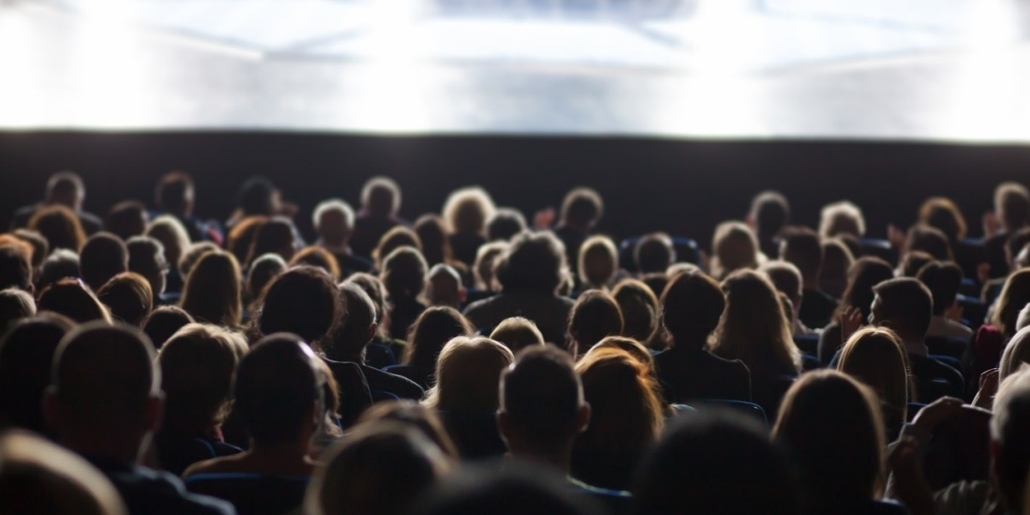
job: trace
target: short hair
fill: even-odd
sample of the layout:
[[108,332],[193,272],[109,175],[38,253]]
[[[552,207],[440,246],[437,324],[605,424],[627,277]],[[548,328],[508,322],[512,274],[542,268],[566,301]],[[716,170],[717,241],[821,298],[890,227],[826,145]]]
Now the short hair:
[[607,336],[621,335],[624,327],[623,317],[618,304],[610,294],[600,290],[589,290],[580,295],[573,306],[569,314],[569,333],[580,347],[588,348]]
[[242,337],[216,326],[193,323],[185,326],[175,333],[162,347],[157,358],[162,374],[161,386],[166,395],[165,412],[166,419],[179,427],[200,428],[209,428],[222,423],[228,414],[232,376],[236,366],[247,351],[247,346]]
[[275,216],[257,228],[248,255],[248,263],[257,257],[266,253],[273,252],[278,254],[288,261],[295,255],[296,247],[295,227],[291,219],[281,216]]
[[836,319],[847,309],[851,307],[857,308],[862,312],[863,320],[868,319],[875,294],[872,287],[895,276],[892,269],[886,261],[874,256],[864,256],[855,261],[848,273],[849,279],[849,284],[843,295],[841,303],[835,315]]
[[211,252],[221,250],[216,243],[208,241],[204,241],[191,244],[183,250],[182,254],[177,264],[175,264],[180,275],[184,278],[188,277],[192,270],[203,256]]
[[841,349],[836,369],[850,375],[873,389],[881,401],[886,427],[893,431],[901,427],[907,420],[909,400],[913,397],[909,372],[910,368],[908,354],[901,340],[896,333],[886,328],[866,327],[858,331],[847,340]]
[[115,235],[105,232],[100,232],[91,236],[83,246],[80,255],[80,270],[82,279],[92,288],[96,290],[114,276],[128,270],[128,251],[123,241]]
[[377,322],[375,305],[367,293],[358,285],[354,283],[345,282],[338,285],[338,291],[342,301],[346,308],[346,313],[334,331],[329,343],[325,346],[327,353],[331,358],[343,361],[351,360],[362,355],[370,341],[369,329]]
[[399,211],[401,204],[401,191],[398,185],[393,179],[383,176],[375,176],[366,181],[361,192],[361,201],[363,208],[375,216],[386,217],[395,215]]
[[564,223],[590,227],[603,217],[604,205],[601,195],[593,189],[586,187],[578,187],[569,191],[564,198],[561,207],[560,220]]
[[789,202],[783,194],[775,191],[764,191],[755,196],[752,200],[749,217],[753,220],[758,236],[767,237],[777,235],[786,225],[790,219],[791,207]]
[[351,275],[343,282],[355,284],[365,292],[372,301],[375,307],[375,316],[377,323],[381,323],[385,319],[386,301],[387,293],[382,283],[379,278],[371,274],[363,272],[359,272]]
[[163,245],[166,259],[171,266],[178,266],[181,258],[189,246],[190,240],[188,233],[183,225],[178,219],[171,215],[162,215],[153,219],[148,226],[145,234],[160,241]]
[[398,224],[383,234],[372,253],[372,257],[375,262],[375,268],[381,270],[385,259],[396,249],[406,246],[411,247],[421,252],[423,247],[420,236],[414,230]]
[[608,236],[591,236],[584,241],[579,249],[577,268],[581,282],[587,287],[604,287],[612,280],[619,268],[618,253],[615,243]]
[[510,424],[529,440],[532,445],[552,452],[571,441],[578,429],[579,410],[585,404],[582,384],[568,353],[553,346],[545,345],[535,345],[518,352],[514,363],[505,370],[500,380],[501,410],[507,414]]
[[634,247],[634,260],[638,270],[642,274],[663,272],[676,261],[676,253],[671,239],[666,233],[652,233],[643,236],[639,239]]
[[933,312],[932,295],[928,288],[916,279],[910,278],[895,278],[878,284],[872,289],[879,298],[881,303],[881,313],[884,321],[890,321],[889,327],[899,333],[902,338],[909,336],[924,336],[929,327]]
[[736,221],[721,222],[716,228],[712,243],[713,259],[710,267],[714,277],[721,278],[736,270],[746,268],[753,269],[758,266],[760,250],[756,236],[746,224]]
[[148,236],[135,236],[126,241],[126,246],[129,257],[128,269],[145,277],[148,281],[155,299],[159,299],[164,292],[166,285],[166,276],[170,266],[165,259],[163,245],[157,240]]
[[52,249],[67,249],[78,252],[86,240],[86,236],[78,216],[70,209],[61,205],[50,205],[37,209],[29,221],[28,228],[37,231],[47,239]]
[[30,317],[36,314],[36,306],[33,298],[27,291],[16,288],[7,288],[0,291],[0,336],[3,336],[9,328],[22,319]]
[[568,479],[547,468],[513,459],[502,468],[484,465],[465,467],[445,478],[441,485],[436,487],[418,504],[419,508],[411,512],[416,515],[474,515],[488,513],[495,515],[523,515],[529,513],[537,513],[553,515],[586,515],[604,512],[586,496],[577,494],[567,486]]
[[674,344],[684,344],[693,338],[697,338],[701,342],[716,329],[726,306],[725,296],[717,281],[702,273],[683,273],[675,276],[669,281],[661,295],[662,313],[662,323],[673,339]]
[[967,236],[967,226],[963,214],[956,204],[948,197],[932,197],[925,200],[920,207],[918,215],[918,223],[936,228],[943,232],[952,243],[957,243]]
[[64,278],[77,278],[79,275],[79,257],[77,253],[71,250],[62,248],[57,248],[44,260],[37,283],[37,291],[43,291],[48,286]]
[[506,241],[518,234],[526,230],[528,226],[525,217],[519,210],[509,207],[501,207],[496,209],[491,217],[487,220],[487,241],[493,241],[502,240]]
[[98,300],[108,307],[111,314],[115,319],[136,327],[141,327],[153,308],[154,303],[153,294],[146,278],[133,272],[123,272],[113,277],[97,291]]
[[943,232],[936,228],[925,225],[915,225],[909,229],[906,238],[905,248],[907,252],[921,251],[930,254],[934,259],[945,261],[950,260],[954,257],[948,238]]
[[30,254],[25,248],[29,244],[8,244],[0,244],[0,289],[12,287],[27,291],[32,288],[32,268]]
[[495,269],[499,259],[508,249],[510,245],[507,241],[496,241],[481,245],[477,251],[476,258],[472,268],[473,276],[475,280],[476,287],[491,292],[494,288],[493,284],[495,279]]
[[216,251],[203,255],[186,279],[179,305],[196,320],[218,325],[235,326],[241,322],[242,312],[242,297],[239,265],[231,253]]
[[105,229],[123,240],[126,240],[131,237],[141,235],[145,232],[148,217],[146,207],[142,202],[135,200],[126,200],[118,203],[111,207],[107,214],[104,224]]
[[790,227],[783,232],[780,248],[780,259],[796,265],[805,281],[817,281],[821,269],[823,257],[823,249],[818,234],[810,229],[803,227]]
[[1016,331],[1019,311],[1030,302],[1030,268],[1024,268],[1009,275],[1005,282],[997,301],[996,307],[990,321],[1007,338],[1012,336]]
[[1030,221],[1030,191],[1022,184],[1009,180],[998,185],[995,191],[994,200],[995,208],[1007,228],[1011,230],[1024,226]]
[[143,326],[144,331],[158,350],[163,346],[166,341],[180,329],[187,325],[196,322],[188,313],[178,306],[159,306],[152,311],[146,320]]
[[289,262],[289,266],[306,265],[314,266],[323,269],[328,273],[336,280],[342,279],[339,265],[335,256],[324,248],[317,246],[309,246],[297,252]]
[[915,277],[931,291],[933,306],[933,314],[939,316],[944,314],[946,310],[954,304],[962,281],[963,276],[961,268],[953,263],[936,261],[927,264],[920,269]]
[[328,273],[319,268],[304,265],[291,268],[278,276],[267,287],[261,300],[260,312],[257,316],[258,326],[263,334],[286,332],[296,334],[309,343],[315,343],[326,337],[339,321],[346,308],[341,303],[334,280]]
[[413,228],[421,245],[420,249],[428,264],[436,264],[446,262],[453,262],[453,249],[450,243],[444,221],[441,217],[432,213],[421,215],[415,222]]
[[376,403],[362,413],[358,420],[357,424],[396,423],[412,428],[420,432],[440,449],[447,456],[455,459],[459,458],[457,448],[445,429],[444,424],[437,412],[411,399],[405,399],[397,401],[389,401]]
[[1026,364],[1030,364],[1030,329],[1026,328],[1022,328],[1006,343],[1000,360],[999,369],[999,379],[1003,380],[1022,369]]
[[820,219],[819,234],[822,238],[828,238],[843,234],[849,234],[859,237],[865,236],[866,228],[865,220],[860,207],[849,201],[839,201],[827,205],[822,208]]
[[427,271],[428,267],[424,257],[417,249],[405,246],[394,250],[384,260],[382,268],[381,279],[392,301],[396,302],[403,299],[410,299],[418,297],[425,288]]
[[260,215],[269,216],[274,215],[274,207],[273,198],[277,189],[269,178],[257,176],[246,179],[239,189],[237,196],[237,204],[242,211],[244,216],[255,215]]
[[264,337],[256,343],[238,364],[232,386],[233,409],[239,413],[242,424],[255,442],[259,444],[273,444],[296,441],[307,418],[312,416],[312,409],[317,416],[322,413],[323,391],[322,386],[327,380],[325,375],[315,362],[316,358],[309,347],[295,335],[287,333],[276,333]]
[[508,293],[520,291],[554,295],[558,288],[566,279],[568,273],[564,245],[551,231],[527,232],[517,235],[512,239],[510,247],[497,259],[495,275],[503,290]]
[[443,216],[447,223],[450,231],[457,234],[470,234],[485,235],[486,223],[493,214],[494,206],[492,199],[484,189],[478,186],[458,189],[450,194],[442,210]]
[[994,414],[990,421],[991,440],[1001,447],[1000,453],[1006,458],[1000,462],[1001,467],[997,472],[999,482],[1005,487],[1021,489],[1024,487],[1030,462],[1030,444],[1024,436],[1030,433],[1030,370],[1024,369],[1002,380],[994,400],[993,409]]
[[764,273],[778,291],[787,295],[792,302],[802,294],[802,288],[803,280],[800,272],[794,264],[786,261],[778,260],[766,262],[759,267],[758,271]]
[[110,321],[110,314],[88,286],[77,279],[67,278],[56,281],[43,290],[37,302],[37,311],[52,311],[65,316],[79,323],[84,323],[92,321]]
[[321,201],[315,208],[312,215],[312,220],[313,226],[317,232],[321,233],[323,217],[328,214],[332,214],[339,217],[340,227],[346,230],[352,230],[354,226],[355,215],[353,210],[349,204],[342,200],[337,198]]
[[163,175],[159,180],[155,189],[155,203],[159,209],[176,214],[183,214],[187,209],[193,200],[195,188],[192,176],[185,171],[172,171]]
[[45,193],[45,198],[49,200],[58,195],[69,195],[73,194],[84,198],[86,192],[85,185],[80,175],[72,171],[65,170],[54,173],[50,176],[46,184]]
[[437,359],[443,347],[452,339],[458,337],[470,337],[476,330],[471,324],[460,312],[450,307],[437,306],[430,307],[423,311],[412,325],[409,334],[409,344],[403,359],[404,364],[413,365],[420,373],[428,375],[432,374],[436,367]]
[[440,352],[436,366],[435,383],[426,394],[425,405],[443,411],[496,411],[499,405],[498,385],[502,371],[514,362],[514,357],[511,351],[500,343],[485,337],[468,337],[460,336],[449,340]]
[[48,255],[50,247],[48,240],[42,234],[37,231],[23,228],[14,230],[11,234],[15,237],[31,246],[32,250],[31,263],[34,268],[40,267],[45,259]]
[[20,320],[0,339],[0,424],[28,429],[41,434],[46,434],[46,425],[40,400],[51,381],[53,357],[60,341],[75,325],[73,321],[54,313],[42,313],[31,318]]
[[847,274],[854,261],[854,256],[846,244],[837,237],[833,237],[822,242],[823,252],[823,258],[819,278],[819,288],[834,298],[839,298],[847,288],[848,280]]
[[462,287],[461,277],[457,271],[449,265],[442,263],[438,263],[432,267],[426,275],[425,296],[427,302],[431,305],[451,305],[457,307],[461,302],[460,294]]
[[267,253],[260,256],[253,261],[248,270],[247,283],[247,288],[250,295],[255,298],[260,297],[265,287],[278,275],[288,267],[284,259],[276,253]]
[[540,346],[545,343],[544,338],[541,332],[532,320],[522,317],[510,317],[501,321],[488,336],[492,339],[505,345],[514,353],[519,353],[523,348]]
[[618,305],[623,318],[624,325],[622,335],[634,338],[644,343],[651,342],[660,327],[661,307],[658,297],[647,284],[635,279],[623,279],[617,283],[612,291],[612,296]]

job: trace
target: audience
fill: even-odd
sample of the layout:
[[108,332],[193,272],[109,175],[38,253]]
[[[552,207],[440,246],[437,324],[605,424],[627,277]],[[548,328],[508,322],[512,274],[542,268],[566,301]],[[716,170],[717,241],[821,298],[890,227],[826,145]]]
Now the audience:
[[156,239],[145,236],[135,236],[126,240],[126,247],[128,254],[128,271],[136,273],[144,277],[149,283],[155,306],[162,303],[167,283],[167,275],[170,271],[170,267],[165,258],[163,245]]
[[40,434],[49,435],[44,418],[41,402],[44,392],[50,383],[53,359],[54,354],[62,338],[74,328],[74,321],[54,313],[43,313],[37,316],[21,320],[8,330],[0,341],[0,428],[15,427],[33,431]]
[[604,289],[609,286],[619,270],[618,257],[618,251],[613,241],[605,236],[592,236],[584,241],[581,245],[577,261],[578,279],[582,289]]
[[822,244],[824,258],[818,281],[819,289],[835,299],[841,299],[848,285],[847,274],[854,262],[853,254],[846,244],[838,238],[823,240]]
[[319,246],[330,252],[335,257],[339,267],[341,278],[345,278],[354,273],[371,271],[372,267],[371,261],[354,253],[350,245],[350,241],[355,229],[355,215],[350,205],[339,199],[330,199],[322,202],[315,207],[312,217],[312,222],[318,237],[315,245]]
[[365,257],[372,257],[372,251],[386,232],[397,225],[405,225],[404,221],[398,217],[401,205],[401,191],[396,182],[387,177],[377,176],[368,180],[362,188],[361,197],[361,210],[357,213],[354,224],[354,232],[350,242],[353,250],[357,255]]
[[938,261],[923,266],[916,275],[917,279],[929,289],[932,295],[933,315],[930,326],[927,332],[927,337],[957,338],[967,342],[973,337],[973,330],[959,322],[954,314],[958,308],[958,294],[963,278],[961,269],[956,263]]
[[507,241],[516,235],[528,229],[526,220],[523,214],[515,208],[500,207],[495,209],[493,215],[487,220],[487,237],[488,241]]
[[777,191],[764,191],[753,198],[747,220],[747,224],[752,228],[759,243],[760,251],[769,258],[779,255],[780,241],[780,234],[790,221],[791,207],[786,197]]
[[[100,231],[103,226],[101,219],[95,215],[82,210],[86,192],[85,184],[79,175],[70,171],[62,171],[52,175],[47,182],[42,202],[22,207],[15,212],[11,225],[11,230],[26,227],[38,230],[38,224],[33,224],[32,220],[41,214],[49,207],[60,207],[67,210],[80,227],[80,232],[84,231],[87,236]],[[69,248],[77,251],[79,246],[69,247],[59,245],[52,248]]]
[[118,237],[124,241],[132,237],[142,235],[146,229],[146,225],[148,220],[146,206],[141,202],[134,200],[130,200],[117,203],[109,210],[104,223],[106,230]]
[[741,222],[733,222],[723,222],[716,227],[711,249],[713,253],[709,266],[712,276],[718,280],[722,280],[734,271],[742,269],[756,269],[762,260],[757,239],[748,226]]
[[99,232],[90,237],[83,246],[80,252],[80,277],[95,292],[109,280],[118,274],[128,271],[129,256],[125,243],[113,234],[105,232]]
[[205,254],[195,266],[188,277],[182,294],[180,306],[192,317],[200,322],[231,327],[239,327],[242,321],[242,309],[240,269],[234,257],[229,253],[219,251]]
[[812,229],[792,227],[783,233],[779,254],[780,259],[794,264],[802,274],[803,299],[799,311],[799,319],[808,327],[816,328],[825,327],[831,320],[832,316],[838,305],[838,301],[820,289],[819,279],[824,259],[823,248],[817,235]]
[[459,273],[449,265],[440,263],[433,266],[427,274],[424,296],[429,306],[446,306],[458,309],[465,303],[467,296],[467,289],[463,286]]
[[[61,205],[53,205],[41,208],[33,214],[27,224],[27,228],[41,234],[48,242],[52,249],[66,249],[76,252],[81,248],[87,237],[80,220],[72,210]],[[99,231],[98,225],[93,232]]]
[[78,279],[67,278],[60,280],[44,289],[37,300],[37,311],[51,311],[65,316],[78,323],[84,323],[96,320],[111,322],[111,317],[108,311],[89,288]]
[[193,214],[195,203],[195,185],[191,175],[181,171],[172,171],[162,176],[155,189],[155,203],[158,213],[173,216],[185,227],[191,241],[196,242],[207,240],[221,244],[223,237],[221,227],[217,222],[201,220]]
[[490,339],[500,342],[509,348],[512,352],[516,354],[526,347],[531,347],[544,344],[545,342],[542,334],[537,327],[531,320],[521,317],[511,317],[502,321],[489,335]]
[[455,259],[469,265],[475,262],[477,249],[486,242],[486,228],[487,222],[492,216],[495,208],[492,200],[486,191],[478,187],[470,187],[454,191],[448,198],[441,212],[449,230],[448,239]]
[[866,256],[859,259],[854,263],[848,273],[849,277],[848,287],[845,291],[840,304],[833,316],[833,322],[824,328],[820,336],[818,347],[818,356],[820,363],[825,365],[829,363],[846,338],[842,338],[841,331],[841,319],[846,312],[853,308],[861,312],[860,321],[868,321],[871,313],[871,308],[875,294],[873,290],[874,286],[894,277],[893,271],[888,263],[877,257]]
[[164,343],[180,329],[189,324],[195,323],[195,319],[182,309],[176,306],[162,306],[153,310],[147,318],[143,326],[144,331],[154,344],[155,349],[160,350]]
[[149,284],[145,278],[132,272],[123,272],[113,277],[102,286],[96,293],[97,297],[108,309],[113,319],[137,327],[141,327],[151,313],[154,304],[152,292]]
[[913,400],[912,389],[910,382],[910,367],[908,355],[900,338],[891,329],[879,328],[865,328],[852,335],[842,349],[837,364],[837,370],[845,373],[861,382],[873,390],[877,395],[887,438],[894,441],[908,418],[908,403]]
[[578,187],[569,191],[564,198],[561,206],[558,224],[554,227],[554,235],[561,241],[565,255],[565,261],[571,269],[573,276],[578,273],[577,265],[580,247],[590,234],[603,215],[604,205],[602,198],[598,192],[590,188],[584,187]]
[[417,249],[410,247],[401,247],[391,252],[384,261],[380,278],[387,292],[391,308],[389,331],[390,337],[402,339],[407,336],[409,328],[427,307],[420,299],[426,287],[427,263]]
[[665,349],[667,343],[665,338],[659,334],[661,311],[661,307],[657,295],[643,282],[632,279],[623,279],[617,283],[612,291],[612,296],[617,303],[624,322],[622,335],[632,338],[657,350]]
[[574,357],[578,355],[580,350],[585,351],[604,338],[609,336],[622,334],[624,325],[623,317],[618,305],[610,294],[597,290],[592,290],[584,293],[577,299],[569,315],[569,342],[566,346]]

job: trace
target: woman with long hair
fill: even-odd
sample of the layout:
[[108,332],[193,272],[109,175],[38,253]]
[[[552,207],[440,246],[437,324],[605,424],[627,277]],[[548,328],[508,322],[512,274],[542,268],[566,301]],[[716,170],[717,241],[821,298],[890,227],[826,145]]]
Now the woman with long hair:
[[231,253],[220,251],[205,254],[194,267],[186,281],[180,305],[184,310],[198,321],[226,327],[236,327],[241,324],[242,310],[242,282],[239,265]]
[[852,335],[842,348],[836,369],[853,377],[872,389],[879,397],[887,437],[892,441],[896,438],[907,419],[908,402],[914,397],[908,354],[898,336],[891,329],[881,328],[865,328]]
[[427,388],[432,384],[437,364],[437,358],[444,346],[452,339],[459,336],[470,337],[475,331],[474,327],[455,309],[448,307],[431,307],[424,311],[412,326],[406,352],[401,362],[406,366],[393,371],[406,377]]

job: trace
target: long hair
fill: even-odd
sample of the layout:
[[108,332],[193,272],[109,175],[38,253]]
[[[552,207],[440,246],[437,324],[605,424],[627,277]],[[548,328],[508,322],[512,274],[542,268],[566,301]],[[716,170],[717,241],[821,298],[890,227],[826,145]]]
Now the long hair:
[[36,231],[43,235],[47,240],[51,249],[59,249],[64,248],[78,253],[86,239],[86,235],[76,214],[69,208],[59,205],[51,205],[37,210],[28,223],[28,228]]
[[1007,278],[998,299],[996,308],[991,319],[991,324],[998,328],[1006,339],[1011,338],[1016,332],[1017,321],[1020,310],[1030,302],[1030,268],[1024,268],[1013,273]]
[[877,257],[866,256],[856,260],[848,270],[848,285],[843,294],[840,305],[834,314],[833,319],[839,321],[844,312],[851,307],[856,307],[862,312],[863,320],[868,319],[875,294],[872,289],[876,284],[894,278],[892,267],[885,261]]
[[185,311],[198,320],[213,324],[232,327],[240,325],[242,310],[242,286],[239,266],[232,254],[221,251],[207,253],[197,263],[186,280],[180,305]]
[[424,405],[430,408],[447,411],[495,411],[499,406],[499,384],[502,371],[514,362],[514,355],[507,347],[500,343],[485,337],[455,337],[448,342],[440,352],[436,367],[436,381],[427,393]]
[[435,370],[437,357],[446,343],[455,337],[472,335],[475,330],[467,319],[455,309],[448,307],[429,307],[416,320],[410,329],[409,344],[402,363],[415,366],[421,373],[430,374]]
[[844,345],[838,360],[837,370],[846,373],[873,389],[879,397],[888,433],[895,434],[907,420],[909,401],[914,398],[911,371],[908,355],[900,338],[891,329],[881,328],[864,328],[852,335]]
[[767,278],[752,270],[740,270],[730,275],[722,284],[726,297],[726,308],[714,333],[714,339],[710,344],[710,351],[725,358],[742,360],[753,374],[766,374],[771,375],[796,374],[800,369],[800,352],[793,341],[789,325],[775,289]]

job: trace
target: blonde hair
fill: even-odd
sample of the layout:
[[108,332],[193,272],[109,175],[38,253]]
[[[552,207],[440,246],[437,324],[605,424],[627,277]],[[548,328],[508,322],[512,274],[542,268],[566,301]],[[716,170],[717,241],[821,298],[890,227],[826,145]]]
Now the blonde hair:
[[501,343],[485,337],[457,337],[450,340],[442,349],[437,360],[436,373],[436,384],[430,388],[424,403],[427,407],[440,410],[473,411],[495,411],[499,405],[499,385],[502,371],[514,362],[514,354]]
[[533,321],[523,317],[510,317],[505,319],[494,328],[489,337],[494,340],[506,345],[514,354],[526,347],[537,345],[542,345],[545,343],[544,338],[541,332]]
[[147,227],[145,234],[159,241],[164,246],[166,261],[172,266],[178,267],[181,257],[186,251],[190,244],[190,238],[185,228],[179,220],[171,215],[162,215],[153,219]]
[[733,272],[740,269],[755,269],[760,263],[758,242],[754,234],[746,224],[738,221],[729,221],[718,224],[713,237],[712,247],[714,255],[711,260],[710,269],[713,277],[721,280]]
[[1025,268],[1017,271],[1008,276],[998,297],[996,308],[990,321],[1006,338],[1012,337],[1016,331],[1016,326],[1020,310],[1030,302],[1030,268]]
[[451,193],[444,205],[442,213],[450,232],[457,234],[469,234],[484,235],[487,222],[494,213],[495,207],[490,195],[481,187],[476,186],[458,189]]
[[906,422],[908,413],[908,403],[913,397],[911,375],[908,354],[896,333],[887,328],[864,328],[852,335],[844,345],[837,363],[837,370],[849,374],[874,390],[879,395],[885,422],[891,430],[899,428]]
[[[600,288],[606,287],[615,275],[619,268],[618,257],[618,252],[614,242],[606,236],[592,236],[585,240],[580,247],[578,257],[578,275],[585,287]],[[589,265],[596,263],[601,269],[597,270]]]
[[1018,331],[1006,345],[1002,353],[999,368],[999,381],[1003,380],[1018,371],[1027,364],[1030,363],[1030,327]]
[[860,238],[865,235],[866,229],[865,220],[861,209],[853,203],[848,201],[841,201],[825,205],[821,212],[819,230],[819,235],[823,238],[828,238],[842,234],[851,234]]
[[730,359],[741,359],[753,374],[795,374],[801,370],[801,355],[792,338],[790,326],[775,288],[764,275],[748,270],[740,270],[730,275],[721,285],[726,295],[726,306],[709,347],[714,354]]

